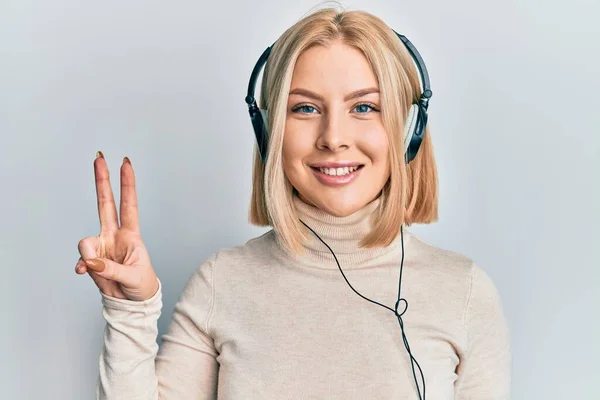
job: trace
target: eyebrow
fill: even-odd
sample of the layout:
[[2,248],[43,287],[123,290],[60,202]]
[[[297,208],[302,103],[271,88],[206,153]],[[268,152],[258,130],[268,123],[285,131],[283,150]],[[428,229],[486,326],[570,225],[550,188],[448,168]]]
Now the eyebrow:
[[[379,93],[379,89],[372,87],[370,88],[366,88],[357,90],[352,92],[348,94],[344,97],[344,101],[348,101],[352,99],[358,98],[373,93]],[[300,95],[324,102],[324,98],[320,95],[309,90],[300,88],[292,89],[289,94],[291,95],[293,94]]]

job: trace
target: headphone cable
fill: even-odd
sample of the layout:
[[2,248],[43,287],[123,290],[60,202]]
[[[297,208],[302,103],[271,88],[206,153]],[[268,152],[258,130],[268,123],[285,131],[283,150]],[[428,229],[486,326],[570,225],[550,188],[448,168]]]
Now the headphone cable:
[[[401,329],[403,342],[410,358],[412,371],[417,392],[420,400],[425,400],[425,381],[423,372],[421,367],[412,354],[404,329],[404,325],[402,317],[408,308],[408,301],[401,297],[401,287],[403,267],[404,257],[404,248],[403,227],[400,226],[402,255],[401,260],[398,291],[398,299],[395,305],[395,310],[385,305],[368,298],[359,293],[350,283],[346,277],[335,254],[329,245],[311,228],[307,224],[300,220],[328,249],[331,253],[344,279],[351,289],[360,297],[372,303],[380,306],[394,313],[397,318]],[[421,396],[421,391],[419,386],[415,368],[415,363],[420,373],[423,389],[423,393]],[[398,308],[401,303],[405,303],[402,312],[398,312]]]

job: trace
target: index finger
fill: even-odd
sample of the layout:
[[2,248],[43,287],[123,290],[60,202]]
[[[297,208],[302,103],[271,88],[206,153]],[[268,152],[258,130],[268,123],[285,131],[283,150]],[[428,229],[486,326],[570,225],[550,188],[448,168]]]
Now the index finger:
[[121,227],[138,232],[139,230],[139,224],[138,207],[135,180],[135,176],[131,162],[128,157],[124,157],[121,169],[121,190],[120,209]]
[[94,163],[94,168],[96,187],[97,200],[101,231],[116,231],[118,228],[118,222],[113,192],[110,183],[108,167],[105,159],[101,151],[98,151]]

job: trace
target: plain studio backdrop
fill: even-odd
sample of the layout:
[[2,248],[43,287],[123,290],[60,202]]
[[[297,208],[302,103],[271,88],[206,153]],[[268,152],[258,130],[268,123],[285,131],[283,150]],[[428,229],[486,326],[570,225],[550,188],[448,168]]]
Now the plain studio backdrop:
[[[142,234],[164,288],[164,307],[158,328],[164,334],[179,293],[195,268],[214,250],[240,244],[266,230],[247,223],[254,139],[244,100],[249,74],[261,52],[287,28],[318,4],[314,1],[105,1],[101,2],[0,0],[0,296],[0,385],[3,399],[93,399],[104,327],[99,292],[89,277],[74,274],[79,239],[99,233],[92,164],[97,150],[102,149],[108,161],[118,201],[118,170],[123,156],[130,156],[137,175]],[[600,33],[600,3],[593,1],[401,1],[342,1],[344,7],[372,12],[416,44],[429,69],[433,92],[430,121],[440,181],[440,222],[412,227],[412,231],[432,244],[467,254],[489,273],[500,291],[511,328],[513,355],[513,399],[600,399],[600,321],[599,149]]]

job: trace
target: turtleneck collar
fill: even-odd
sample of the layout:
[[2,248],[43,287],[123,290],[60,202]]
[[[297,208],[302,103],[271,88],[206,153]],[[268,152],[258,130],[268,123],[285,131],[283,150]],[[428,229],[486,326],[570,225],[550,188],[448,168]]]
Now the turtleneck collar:
[[[371,231],[372,225],[380,203],[379,197],[349,216],[341,217],[333,216],[316,207],[303,202],[298,196],[294,196],[293,201],[300,219],[320,236],[323,241],[333,250],[343,270],[349,269],[377,267],[388,264],[393,265],[399,265],[402,254],[402,245],[400,234],[389,246],[370,248],[360,247],[359,243]],[[288,250],[284,249],[288,256],[305,265],[325,269],[338,269],[337,263],[328,248],[311,232],[304,243],[305,252],[300,254],[291,254]],[[410,235],[404,227],[403,242],[406,251]]]

